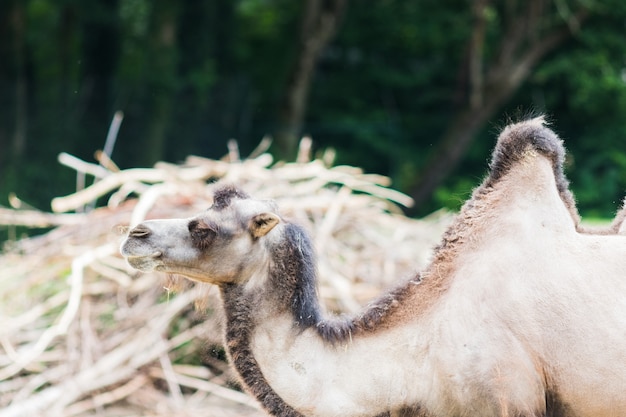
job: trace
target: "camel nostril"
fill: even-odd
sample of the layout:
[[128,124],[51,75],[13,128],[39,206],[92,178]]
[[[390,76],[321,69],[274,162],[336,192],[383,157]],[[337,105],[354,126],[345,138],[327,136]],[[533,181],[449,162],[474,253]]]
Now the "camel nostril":
[[132,237],[139,238],[143,238],[147,237],[151,234],[151,230],[147,227],[143,225],[138,225],[130,231],[129,236]]

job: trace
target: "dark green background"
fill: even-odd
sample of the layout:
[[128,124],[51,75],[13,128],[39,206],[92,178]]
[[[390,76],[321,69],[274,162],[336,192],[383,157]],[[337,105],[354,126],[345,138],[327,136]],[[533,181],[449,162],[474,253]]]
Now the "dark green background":
[[[276,130],[276,109],[298,50],[298,27],[305,1],[282,0],[194,1],[158,0],[5,0],[0,3],[0,205],[7,205],[7,194],[12,191],[31,205],[48,211],[51,198],[75,191],[75,172],[56,163],[57,153],[65,151],[92,162],[94,150],[101,149],[114,112],[121,109],[125,116],[112,157],[122,168],[152,165],[156,160],[180,161],[189,153],[215,158],[225,154],[227,139],[237,138],[243,155],[253,149],[263,136]],[[312,134],[316,151],[330,146],[338,150],[338,161],[393,177],[395,187],[409,192],[454,118],[466,107],[468,99],[467,58],[473,23],[470,0],[351,0],[335,35],[317,61],[301,133]],[[414,214],[423,214],[442,206],[457,208],[482,177],[499,127],[520,112],[547,112],[570,152],[566,168],[583,215],[610,217],[618,207],[626,189],[626,4],[623,0],[543,1],[542,29],[565,23],[579,8],[588,8],[588,16],[567,40],[541,58],[513,95],[498,107],[476,133],[460,161],[432,195]],[[506,9],[517,8],[523,13],[526,2],[487,0],[484,57],[485,72],[512,23],[505,18]],[[535,34],[541,42],[543,29]]]

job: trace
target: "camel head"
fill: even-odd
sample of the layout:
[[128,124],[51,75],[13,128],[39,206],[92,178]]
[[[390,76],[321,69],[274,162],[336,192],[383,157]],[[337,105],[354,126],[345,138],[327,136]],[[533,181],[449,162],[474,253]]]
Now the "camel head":
[[121,252],[131,266],[141,271],[156,271],[182,275],[196,281],[215,284],[236,283],[251,278],[257,270],[268,263],[267,249],[263,241],[270,238],[270,233],[281,221],[274,204],[270,201],[251,200],[245,193],[227,185],[217,190],[214,196],[214,203],[208,210],[194,217],[186,219],[156,220],[145,221],[133,228],[121,246]]

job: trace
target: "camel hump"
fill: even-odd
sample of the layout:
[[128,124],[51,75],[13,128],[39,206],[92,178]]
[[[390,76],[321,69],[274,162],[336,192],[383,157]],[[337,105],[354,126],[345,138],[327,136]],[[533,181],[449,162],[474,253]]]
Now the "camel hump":
[[496,181],[508,173],[513,166],[528,156],[530,151],[545,157],[551,161],[556,178],[563,177],[563,165],[565,157],[565,150],[561,139],[548,127],[544,117],[540,116],[535,118],[512,124],[505,127],[498,137],[497,143],[492,155],[492,160],[490,164],[490,182]]

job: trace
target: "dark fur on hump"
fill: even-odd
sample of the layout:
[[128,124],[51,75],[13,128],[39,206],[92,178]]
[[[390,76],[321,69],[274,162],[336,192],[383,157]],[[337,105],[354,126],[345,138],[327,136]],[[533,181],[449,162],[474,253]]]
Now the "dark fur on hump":
[[555,133],[544,125],[543,117],[524,121],[507,126],[500,134],[495,148],[493,152],[488,181],[495,182],[508,173],[511,168],[524,157],[525,153],[531,149],[548,158],[551,162],[559,191],[567,189],[569,184],[563,173],[563,165],[565,157],[565,150],[562,142]]
[[233,185],[223,185],[214,192],[212,208],[219,211],[224,209],[229,206],[233,198],[246,199],[251,197],[247,194]]
[[565,149],[562,141],[552,130],[545,126],[546,122],[543,116],[542,116],[512,124],[504,128],[498,138],[492,157],[489,176],[485,181],[484,186],[489,187],[493,186],[503,177],[519,162],[523,159],[528,151],[532,150],[545,157],[551,162],[557,189],[563,201],[570,212],[577,226],[580,222],[580,218],[576,208],[575,200],[569,188],[569,182],[564,174]]

